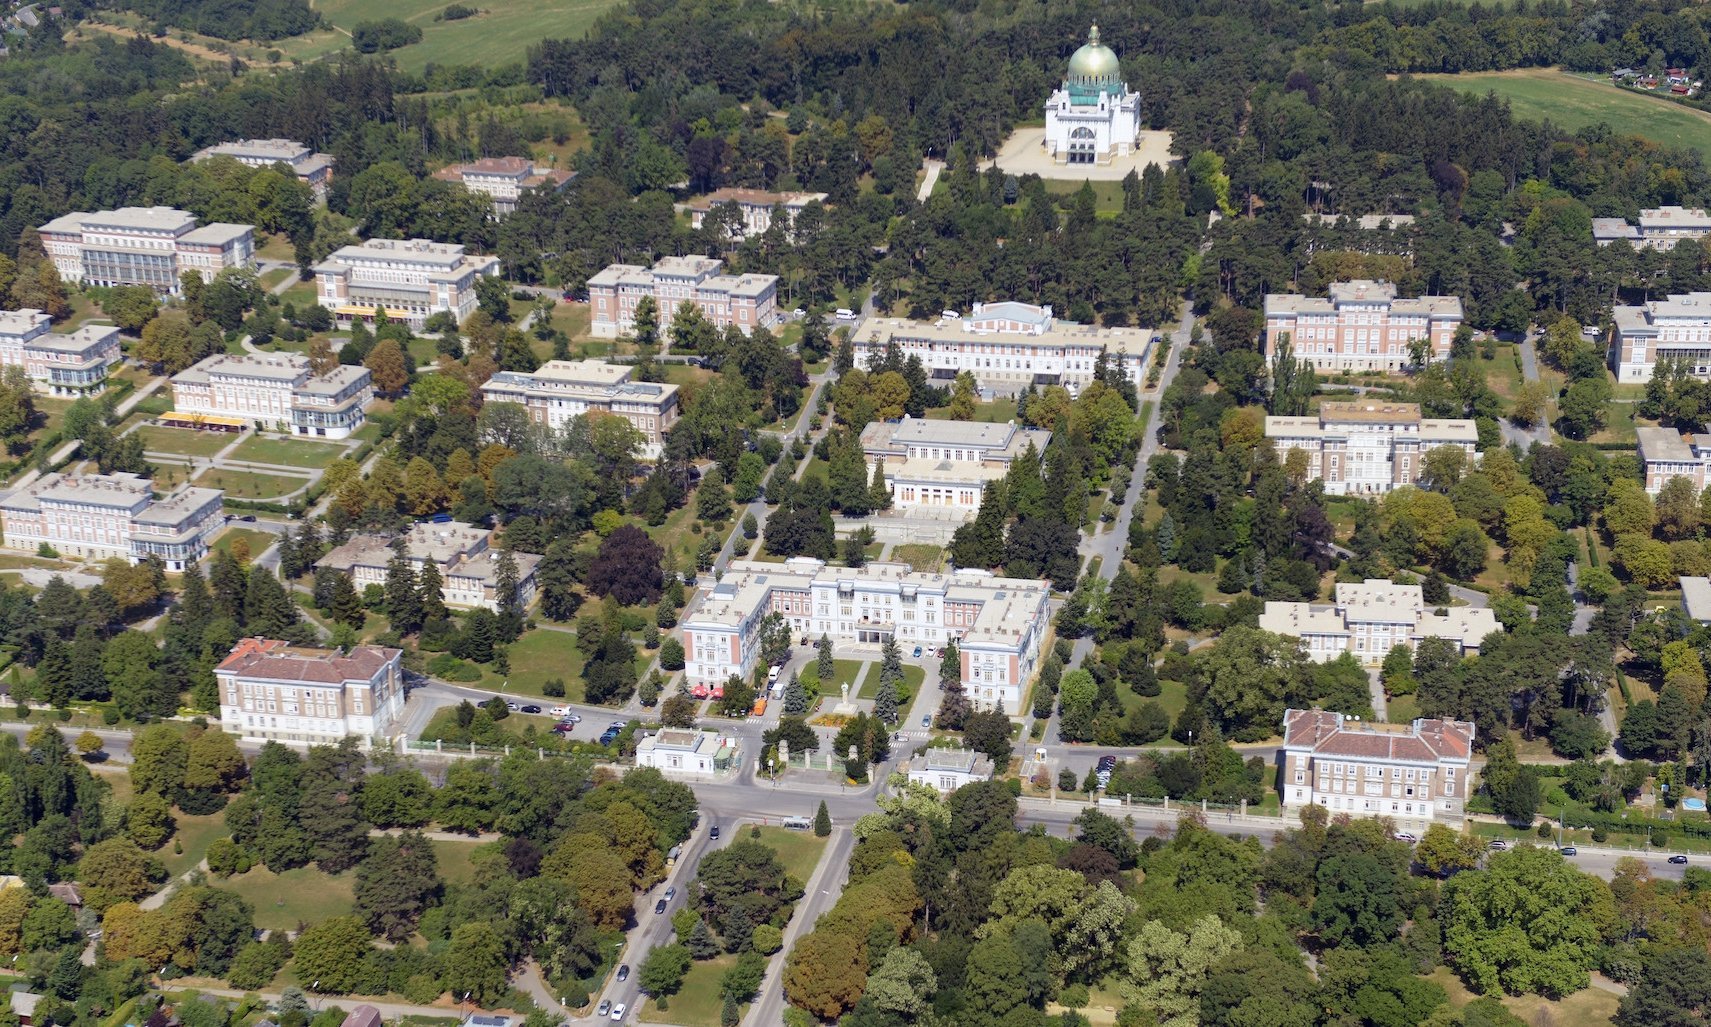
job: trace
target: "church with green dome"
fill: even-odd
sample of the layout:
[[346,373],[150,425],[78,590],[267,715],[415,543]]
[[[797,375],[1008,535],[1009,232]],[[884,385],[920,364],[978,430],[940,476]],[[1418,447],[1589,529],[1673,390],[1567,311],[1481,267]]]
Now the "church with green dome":
[[1107,164],[1115,157],[1127,157],[1135,147],[1140,131],[1139,96],[1122,78],[1117,53],[1100,42],[1098,26],[1092,26],[1087,41],[1070,58],[1062,86],[1052,94],[1046,104],[1045,148],[1057,164]]

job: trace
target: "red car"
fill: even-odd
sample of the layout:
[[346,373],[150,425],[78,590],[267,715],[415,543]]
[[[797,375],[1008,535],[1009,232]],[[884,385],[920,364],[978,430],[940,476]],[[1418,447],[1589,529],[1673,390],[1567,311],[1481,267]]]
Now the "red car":
[[574,725],[569,723],[561,722],[553,725],[552,730],[559,733],[569,733],[574,730]]

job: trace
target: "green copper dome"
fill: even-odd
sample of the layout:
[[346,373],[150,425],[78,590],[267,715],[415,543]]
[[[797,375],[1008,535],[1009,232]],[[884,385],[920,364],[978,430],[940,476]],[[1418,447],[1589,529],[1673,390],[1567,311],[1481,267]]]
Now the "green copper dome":
[[1097,25],[1090,29],[1087,43],[1076,50],[1069,60],[1067,82],[1070,86],[1093,87],[1105,85],[1115,87],[1120,81],[1120,67],[1118,58],[1114,51],[1100,43]]

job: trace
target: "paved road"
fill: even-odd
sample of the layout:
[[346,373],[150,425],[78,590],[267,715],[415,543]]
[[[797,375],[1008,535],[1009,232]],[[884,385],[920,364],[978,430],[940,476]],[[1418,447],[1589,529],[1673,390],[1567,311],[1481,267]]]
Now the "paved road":
[[945,166],[943,161],[928,158],[924,163],[924,178],[917,192],[917,201],[924,204],[931,196],[939,176]]
[[840,897],[847,879],[847,863],[857,839],[848,826],[835,828],[814,874],[805,885],[805,893],[784,933],[780,954],[771,961],[758,998],[743,1021],[750,1027],[770,1027],[783,1022],[784,1000],[782,981],[786,955],[800,935],[809,931],[821,916],[832,908]]
[[[1094,558],[1100,559],[1099,575],[1107,581],[1113,580],[1127,550],[1130,523],[1145,495],[1146,467],[1152,456],[1161,450],[1159,439],[1162,398],[1179,369],[1181,357],[1188,347],[1194,319],[1189,305],[1184,303],[1178,327],[1170,334],[1171,350],[1156,390],[1145,390],[1140,394],[1141,403],[1152,402],[1152,410],[1133,468],[1127,493],[1115,520],[1107,526],[1096,523],[1091,534],[1084,534],[1080,552],[1085,565]],[[1085,635],[1074,642],[1069,668],[1079,667],[1092,650],[1095,642]],[[1044,735],[1048,745],[1058,741],[1055,712]],[[1030,737],[1032,710],[1016,711],[1024,717],[1024,738]]]

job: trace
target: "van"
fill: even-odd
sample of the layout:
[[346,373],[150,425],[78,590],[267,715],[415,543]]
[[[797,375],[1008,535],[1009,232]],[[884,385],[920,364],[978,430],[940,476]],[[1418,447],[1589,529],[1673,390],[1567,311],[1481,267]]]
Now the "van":
[[797,816],[786,816],[781,821],[781,826],[787,829],[798,830],[808,830],[812,828],[812,823],[809,818]]
[[848,321],[855,320],[856,316],[854,312],[847,308],[838,308],[835,312],[835,318],[838,320]]
[[771,687],[771,698],[775,700],[782,699],[785,687],[783,681],[775,681]]
[[953,321],[958,320],[960,316],[958,311],[946,309],[941,312],[941,319],[948,321]]
[[781,666],[775,665],[770,668],[767,679],[769,686],[777,683],[780,677],[781,671]]
[[766,710],[768,703],[767,697],[763,696],[757,699],[751,711],[751,716],[758,717],[763,716]]

